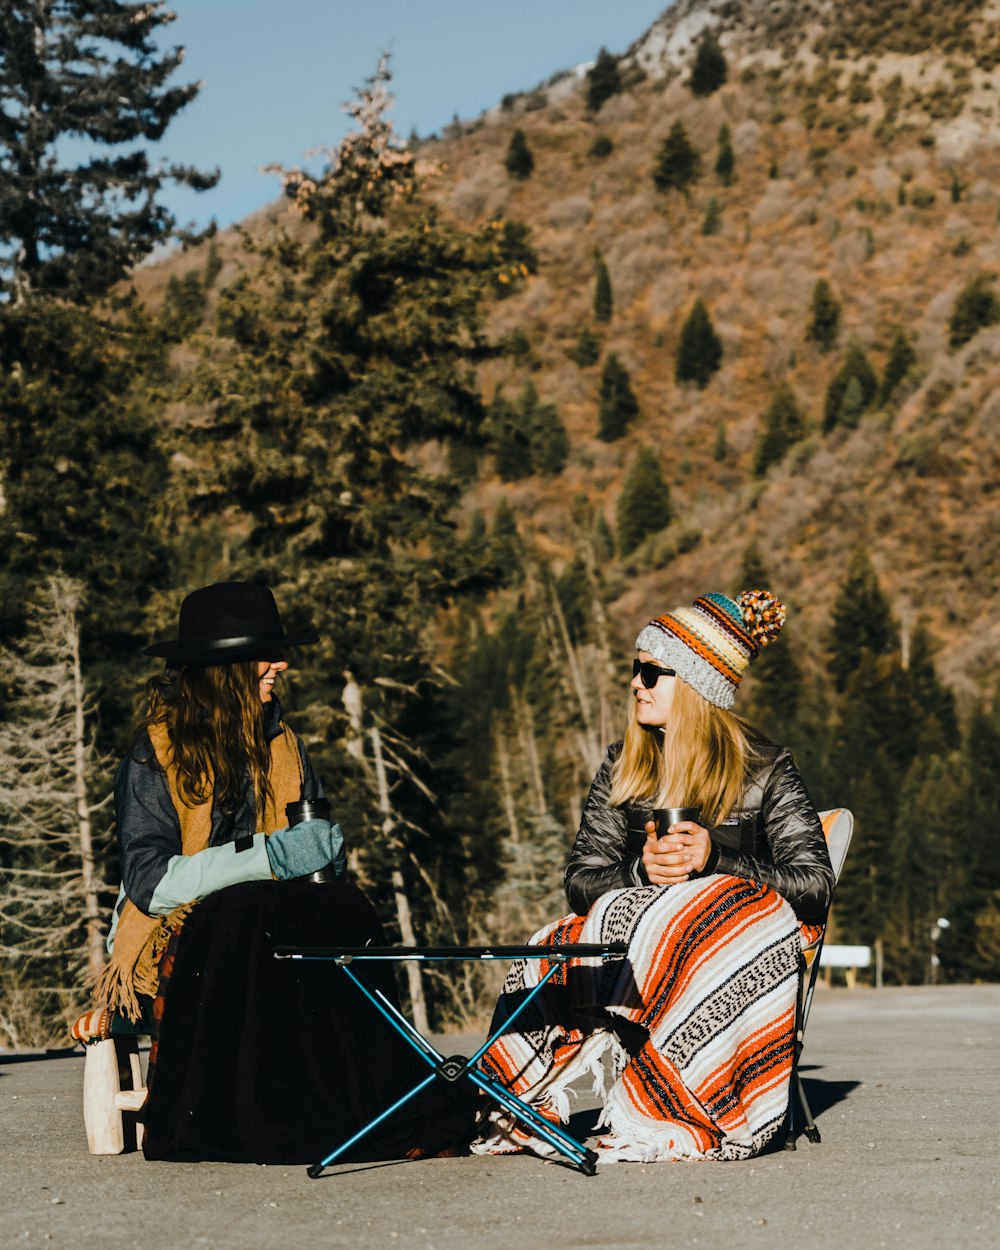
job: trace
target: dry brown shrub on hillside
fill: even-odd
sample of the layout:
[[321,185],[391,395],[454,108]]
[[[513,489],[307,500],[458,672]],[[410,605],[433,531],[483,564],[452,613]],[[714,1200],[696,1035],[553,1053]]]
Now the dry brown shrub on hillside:
[[835,243],[832,256],[831,274],[838,282],[845,283],[856,279],[859,271],[869,256],[869,243],[863,230],[853,230],[840,234]]
[[618,240],[608,252],[608,259],[613,277],[616,303],[618,308],[623,310],[645,290],[665,280],[671,280],[676,270],[676,257],[669,248],[666,239],[659,237],[659,231],[654,228],[651,232],[636,232]]
[[743,284],[746,295],[753,304],[772,313],[794,318],[798,313],[804,326],[810,293],[815,280],[815,270],[800,261],[789,274],[778,262],[771,251],[758,264],[750,263],[745,267]]
[[450,209],[461,221],[471,222],[485,218],[502,216],[507,212],[510,198],[510,182],[498,160],[496,168],[481,168],[474,174],[458,183],[451,192],[449,203]]
[[751,225],[755,227],[771,225],[782,219],[789,211],[796,199],[794,187],[790,183],[772,179],[766,185],[761,195],[751,210],[750,215]]
[[763,328],[763,367],[768,377],[776,382],[786,375],[797,352],[799,336],[792,332],[789,322],[777,316],[770,316]]
[[593,211],[591,200],[584,195],[572,195],[550,203],[547,209],[546,217],[549,224],[558,229],[578,229],[592,221]]

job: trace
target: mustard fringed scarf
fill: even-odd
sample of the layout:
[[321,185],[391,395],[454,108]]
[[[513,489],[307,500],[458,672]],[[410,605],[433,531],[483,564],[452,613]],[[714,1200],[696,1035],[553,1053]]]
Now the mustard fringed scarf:
[[[126,900],[121,912],[110,960],[94,984],[97,1001],[137,1021],[141,1015],[138,995],[155,996],[158,984],[158,965],[173,930],[181,925],[195,903],[187,903],[160,917],[147,916],[130,900]],[[166,775],[170,795],[179,819],[181,830],[181,853],[187,857],[208,848],[211,831],[212,797],[194,806],[187,806],[178,794],[177,771],[166,725],[161,723],[149,726],[149,734],[158,763]],[[270,833],[287,826],[283,811],[286,805],[300,798],[303,777],[301,761],[295,734],[283,723],[280,735],[271,741],[269,779],[273,798],[268,798],[264,818],[264,832]]]

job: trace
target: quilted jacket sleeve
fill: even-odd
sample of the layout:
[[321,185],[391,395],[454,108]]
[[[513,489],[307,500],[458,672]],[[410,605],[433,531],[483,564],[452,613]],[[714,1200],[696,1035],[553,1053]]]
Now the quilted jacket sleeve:
[[571,908],[579,915],[585,915],[600,896],[611,890],[648,884],[638,857],[627,853],[627,818],[623,808],[610,806],[611,772],[621,744],[612,744],[593,781],[582,813],[581,822],[564,878],[566,893]]
[[824,919],[831,899],[835,881],[825,839],[816,809],[789,752],[782,748],[767,773],[758,782],[762,785],[761,806],[765,836],[770,852],[770,860],[736,852],[715,845],[708,862],[700,875],[726,873],[754,880],[770,886],[789,902],[800,920],[816,923]]

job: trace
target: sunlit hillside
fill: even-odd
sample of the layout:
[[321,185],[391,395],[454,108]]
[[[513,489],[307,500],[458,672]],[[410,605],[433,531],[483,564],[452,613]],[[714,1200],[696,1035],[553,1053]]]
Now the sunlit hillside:
[[[833,597],[855,546],[865,541],[904,629],[925,616],[940,645],[939,670],[963,700],[992,688],[998,673],[1000,533],[996,505],[1000,429],[1000,325],[987,326],[953,350],[948,326],[960,291],[977,273],[1000,274],[1000,46],[996,3],[680,1],[618,60],[620,88],[596,112],[587,105],[588,78],[571,70],[419,145],[421,156],[441,166],[430,192],[447,215],[469,225],[500,214],[529,224],[539,260],[537,275],[491,311],[492,333],[512,350],[482,368],[483,393],[516,395],[527,378],[558,408],[571,436],[571,458],[560,476],[503,483],[485,464],[462,502],[465,516],[507,500],[549,553],[573,556],[583,495],[613,523],[622,477],[641,443],[658,449],[672,494],[676,520],[612,569],[613,616],[626,647],[642,618],[711,587],[734,589],[742,552],[756,536],[775,587],[797,613],[796,645],[819,658]],[[911,341],[917,361],[889,397],[879,397],[858,420],[824,432],[825,392],[853,340],[861,346],[881,382],[893,337],[900,328]],[[683,321],[700,296],[723,343],[722,366],[703,389],[674,379]],[[602,360],[616,351],[630,374],[641,412],[624,437],[608,444],[597,437],[597,396]],[[762,418],[780,384],[789,383],[807,420],[804,435],[763,475],[753,471]],[[662,144],[678,121],[701,156],[701,176],[685,191],[657,191],[652,176]],[[695,49],[706,28],[716,33],[728,67],[724,86],[699,98],[688,86]],[[812,294],[821,277],[841,304],[840,331],[828,351],[806,337]],[[169,275],[203,263],[200,248],[140,272],[139,289],[155,304]],[[606,324],[594,319],[595,254],[599,248],[610,273],[614,314]],[[504,159],[519,128],[535,161],[530,177],[512,178]],[[585,325],[601,343],[599,361],[581,367],[570,356]],[[728,125],[735,164],[729,184],[715,172],[721,127]],[[237,240],[219,239],[223,283],[235,268]]]

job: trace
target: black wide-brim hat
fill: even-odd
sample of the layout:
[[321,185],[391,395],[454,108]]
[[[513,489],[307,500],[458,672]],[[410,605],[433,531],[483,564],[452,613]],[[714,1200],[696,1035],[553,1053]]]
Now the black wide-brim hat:
[[181,604],[177,639],[157,642],[144,649],[143,654],[161,657],[174,664],[195,665],[215,665],[255,659],[262,660],[278,658],[287,648],[318,642],[316,634],[289,635],[284,631],[272,592],[266,587],[240,582],[225,582],[202,588],[189,594]]

